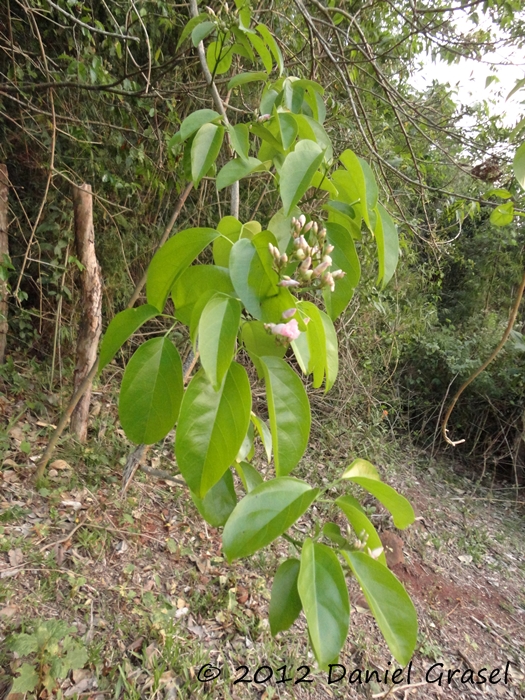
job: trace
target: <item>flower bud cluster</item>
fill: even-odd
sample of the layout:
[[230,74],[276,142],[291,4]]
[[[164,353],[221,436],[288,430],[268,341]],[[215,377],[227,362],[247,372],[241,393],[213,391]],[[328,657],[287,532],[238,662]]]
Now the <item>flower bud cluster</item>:
[[[292,218],[293,250],[289,257],[285,254],[281,255],[279,249],[270,243],[269,248],[274,261],[274,268],[281,278],[278,286],[289,287],[295,287],[319,289],[328,288],[333,292],[335,288],[335,282],[344,277],[346,273],[341,270],[331,271],[332,259],[330,255],[334,249],[333,245],[327,242],[327,233],[325,228],[313,221],[306,222],[306,217],[302,215],[297,218]],[[293,278],[283,274],[284,269],[292,262],[298,262]]]

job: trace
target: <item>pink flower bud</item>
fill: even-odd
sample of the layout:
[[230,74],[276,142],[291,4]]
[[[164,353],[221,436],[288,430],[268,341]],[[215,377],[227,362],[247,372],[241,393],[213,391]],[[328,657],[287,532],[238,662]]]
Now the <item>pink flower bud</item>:
[[347,273],[340,269],[331,273],[334,280],[338,280],[343,278],[346,274]]
[[257,121],[261,123],[267,121],[271,119],[271,115],[269,114],[260,115]]
[[278,286],[289,288],[290,287],[295,287],[299,286],[299,282],[296,282],[298,281],[287,278],[285,278],[278,283]]
[[304,214],[301,214],[298,219],[298,222],[302,228],[305,226],[306,222],[306,218]]
[[311,257],[309,256],[307,257],[306,257],[300,266],[300,270],[305,271],[309,269],[311,265],[312,261]]
[[334,246],[330,244],[329,244],[325,246],[325,253],[329,255],[330,254],[333,252],[334,248]]
[[325,255],[322,260],[323,263],[327,262],[330,267],[332,264],[332,259],[329,255]]
[[327,262],[321,262],[313,271],[313,275],[311,275],[315,278],[319,277],[328,269],[329,265]]
[[314,221],[311,221],[307,223],[306,224],[303,228],[303,233],[306,233],[312,229]]
[[297,310],[296,308],[290,308],[282,313],[282,318],[285,319],[291,319],[295,314]]

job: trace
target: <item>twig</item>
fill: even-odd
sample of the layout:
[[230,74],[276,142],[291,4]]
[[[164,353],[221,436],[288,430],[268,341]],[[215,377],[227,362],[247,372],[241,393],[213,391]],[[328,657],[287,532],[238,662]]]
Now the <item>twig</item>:
[[51,0],[46,0],[49,5],[64,15],[73,22],[94,33],[97,33],[105,36],[114,37],[124,40],[130,40],[138,42],[141,40],[137,37],[128,35],[124,35],[119,33],[110,32],[88,25],[66,11]]
[[513,307],[511,311],[506,329],[499,343],[488,359],[465,381],[453,398],[444,418],[442,426],[442,436],[447,443],[453,446],[466,442],[464,439],[456,441],[451,440],[448,436],[447,423],[458,400],[467,387],[478,377],[495,358],[504,346],[510,334],[516,319],[525,288],[525,269],[523,275]]
[[67,535],[60,539],[56,541],[50,543],[40,548],[39,552],[43,552],[46,550],[64,543],[68,541],[86,522],[86,518],[85,518],[77,524]]

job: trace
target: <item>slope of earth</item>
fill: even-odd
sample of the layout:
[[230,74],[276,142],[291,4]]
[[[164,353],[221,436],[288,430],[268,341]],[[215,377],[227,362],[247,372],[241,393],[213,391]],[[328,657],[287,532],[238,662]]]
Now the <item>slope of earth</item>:
[[[131,448],[119,430],[113,401],[103,390],[95,395],[91,439],[86,447],[67,437],[58,450],[44,486],[36,489],[31,477],[57,417],[56,402],[25,377],[11,401],[0,386],[0,465],[0,698],[23,700],[24,694],[10,692],[12,680],[27,662],[43,677],[52,666],[51,652],[22,658],[10,648],[19,633],[31,633],[40,620],[64,620],[84,653],[82,667],[66,672],[39,697],[128,698],[394,698],[521,698],[525,696],[525,528],[519,490],[504,484],[482,487],[453,472],[453,464],[433,462],[413,449],[405,450],[384,435],[360,435],[329,424],[323,425],[323,440],[303,463],[298,474],[311,482],[332,480],[357,455],[374,461],[386,481],[410,498],[418,516],[415,525],[402,532],[396,531],[388,515],[369,498],[364,502],[380,531],[393,571],[405,585],[417,607],[420,631],[412,666],[391,679],[396,666],[354,581],[349,581],[352,617],[348,642],[330,679],[315,668],[302,615],[289,631],[272,639],[267,621],[271,582],[278,563],[288,552],[287,545],[279,542],[248,560],[229,566],[221,554],[221,532],[202,523],[184,486],[139,470],[123,495],[122,474]],[[148,453],[146,464],[152,469],[174,470],[170,440]],[[298,537],[311,531],[315,523],[305,517],[294,526]],[[329,516],[346,528],[340,513]],[[218,677],[204,683],[207,672]]]

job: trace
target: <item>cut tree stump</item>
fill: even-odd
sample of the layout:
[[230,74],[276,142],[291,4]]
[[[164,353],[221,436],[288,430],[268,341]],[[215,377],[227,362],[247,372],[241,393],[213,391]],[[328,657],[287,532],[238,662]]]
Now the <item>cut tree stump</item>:
[[[75,239],[78,257],[84,268],[81,274],[82,314],[78,336],[76,366],[74,376],[74,390],[76,391],[90,371],[97,358],[98,345],[102,329],[102,279],[101,270],[96,257],[92,202],[92,189],[90,185],[84,184],[73,189],[74,220]],[[91,385],[87,390],[78,403],[71,416],[71,429],[81,442],[85,442],[87,437],[91,391]]]
[[6,164],[0,164],[0,364],[4,364],[8,327],[7,317],[8,311],[8,296],[7,271],[6,265],[9,261],[8,228],[8,172]]

